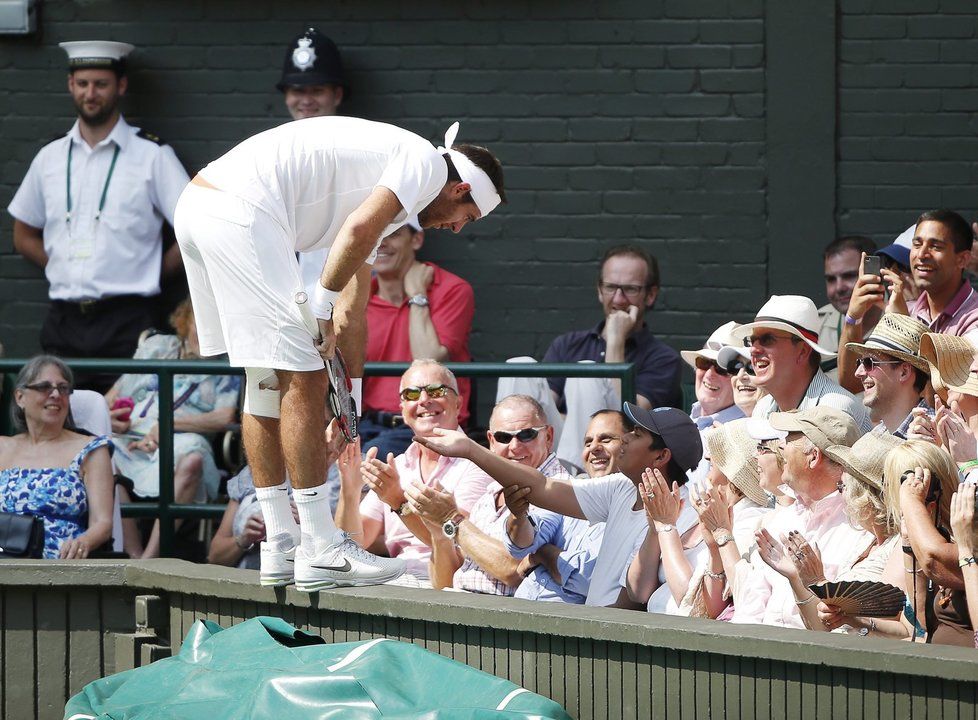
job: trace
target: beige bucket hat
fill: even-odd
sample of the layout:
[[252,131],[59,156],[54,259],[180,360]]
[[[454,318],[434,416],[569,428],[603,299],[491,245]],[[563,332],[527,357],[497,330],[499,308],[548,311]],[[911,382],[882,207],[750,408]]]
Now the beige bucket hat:
[[887,456],[892,449],[902,444],[903,440],[889,433],[882,431],[873,431],[863,436],[850,447],[843,445],[830,446],[824,453],[833,460],[842,465],[851,476],[878,491],[882,491],[883,485],[884,464]]
[[860,353],[879,352],[909,363],[927,374],[931,371],[928,364],[920,355],[921,336],[927,332],[927,327],[919,321],[906,315],[890,313],[883,315],[876,326],[862,343],[847,343],[846,348]]
[[862,434],[851,416],[841,410],[824,406],[818,406],[804,410],[772,413],[769,418],[770,425],[775,429],[786,432],[801,432],[816,446],[823,451],[834,445],[843,445],[851,447]]
[[740,418],[706,430],[704,436],[711,461],[743,495],[758,505],[765,507],[769,504],[769,495],[761,488],[758,464],[755,450],[756,442],[747,431],[747,418]]

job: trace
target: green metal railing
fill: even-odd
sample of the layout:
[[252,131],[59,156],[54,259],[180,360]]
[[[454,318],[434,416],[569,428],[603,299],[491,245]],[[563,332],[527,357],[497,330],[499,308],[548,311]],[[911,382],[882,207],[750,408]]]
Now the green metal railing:
[[[173,472],[174,468],[173,429],[173,376],[195,374],[212,375],[244,375],[244,369],[230,366],[225,360],[64,359],[74,372],[117,374],[129,373],[158,375],[159,381],[159,454],[160,482],[159,495],[155,503],[128,503],[121,505],[124,517],[158,517],[160,521],[160,542],[161,556],[167,557],[172,547],[176,519],[219,518],[227,506],[219,504],[174,504]],[[583,377],[620,379],[622,386],[622,398],[635,398],[635,371],[632,363],[528,363],[472,362],[468,363],[445,363],[456,376],[473,378],[504,377]],[[410,363],[366,363],[364,376],[401,376]],[[11,432],[10,415],[7,409],[12,384],[8,379],[3,384],[2,421],[0,428],[5,435]],[[16,373],[27,363],[28,359],[0,359],[0,373]]]

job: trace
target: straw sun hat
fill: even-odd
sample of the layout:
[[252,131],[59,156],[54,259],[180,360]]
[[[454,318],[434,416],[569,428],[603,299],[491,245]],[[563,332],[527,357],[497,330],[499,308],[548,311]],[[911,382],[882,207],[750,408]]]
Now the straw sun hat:
[[755,451],[756,443],[747,431],[747,419],[743,418],[725,423],[717,427],[708,429],[704,433],[705,441],[709,452],[711,461],[741,493],[758,505],[765,507],[769,504],[769,496],[760,486],[759,470]]
[[919,354],[922,335],[927,332],[927,327],[919,321],[906,315],[889,313],[883,315],[876,326],[862,343],[847,343],[845,347],[858,353],[879,352],[908,363],[926,373],[931,372],[928,363]]
[[892,449],[902,444],[903,440],[894,435],[884,432],[874,431],[864,435],[850,447],[843,445],[833,445],[824,450],[827,456],[844,467],[849,475],[878,491],[882,491],[885,459]]
[[945,402],[948,389],[967,395],[978,396],[978,376],[969,370],[975,358],[976,348],[967,338],[937,333],[923,333],[920,344],[920,355],[928,363],[932,386]]
[[821,324],[817,309],[813,301],[808,297],[792,295],[774,295],[761,307],[753,321],[740,326],[733,331],[732,335],[738,341],[750,336],[755,329],[760,328],[776,329],[792,334],[806,343],[825,360],[835,358],[837,354],[819,345],[819,331]]

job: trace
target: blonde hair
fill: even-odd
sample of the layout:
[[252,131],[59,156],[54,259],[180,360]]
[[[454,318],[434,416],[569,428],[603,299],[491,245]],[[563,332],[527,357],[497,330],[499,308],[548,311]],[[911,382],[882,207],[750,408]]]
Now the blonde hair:
[[846,507],[846,513],[851,523],[871,531],[873,527],[882,527],[887,537],[896,533],[899,528],[899,524],[887,503],[883,490],[867,484],[847,471],[843,473],[847,479],[844,483],[842,493]]
[[939,488],[939,499],[936,525],[950,531],[950,502],[959,485],[958,471],[952,458],[944,449],[927,441],[919,440],[908,440],[889,452],[884,467],[884,495],[886,504],[897,528],[902,517],[899,502],[901,479],[905,472],[912,471],[917,467],[928,469],[931,475],[931,488],[928,494],[932,495]]

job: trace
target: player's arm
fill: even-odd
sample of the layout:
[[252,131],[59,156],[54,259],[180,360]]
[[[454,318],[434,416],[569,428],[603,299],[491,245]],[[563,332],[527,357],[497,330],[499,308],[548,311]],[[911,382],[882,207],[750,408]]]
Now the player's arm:
[[369,297],[371,274],[371,265],[363,264],[356,272],[351,280],[343,289],[334,312],[334,324],[337,334],[337,343],[347,365],[351,378],[362,378],[365,361],[367,336],[366,308]]
[[377,186],[363,203],[349,215],[341,228],[329,253],[319,282],[329,290],[341,292],[357,272],[364,264],[380,238],[384,230],[403,209],[396,195],[386,187]]
[[13,240],[14,248],[26,259],[41,268],[47,267],[48,257],[44,247],[42,229],[31,226],[15,218],[13,230]]

